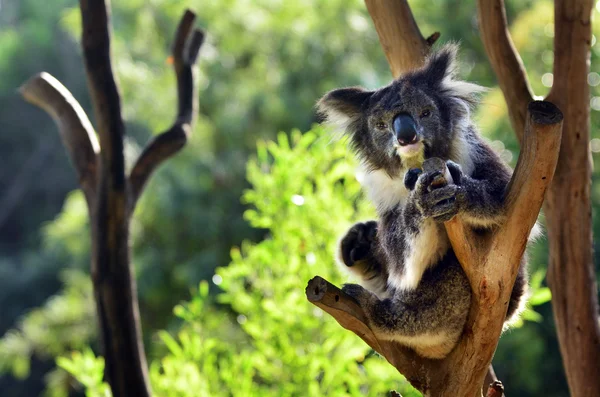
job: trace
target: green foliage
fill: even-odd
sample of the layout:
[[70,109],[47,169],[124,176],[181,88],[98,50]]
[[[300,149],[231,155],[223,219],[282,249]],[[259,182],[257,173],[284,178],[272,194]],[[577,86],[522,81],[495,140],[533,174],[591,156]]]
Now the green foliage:
[[22,321],[18,328],[8,331],[0,341],[0,372],[10,371],[15,377],[24,378],[28,375],[31,356],[35,354],[48,357],[55,357],[68,350],[82,348],[88,344],[91,337],[96,336],[95,319],[91,283],[88,275],[76,270],[64,270],[61,277],[66,289],[51,298],[42,307],[32,310]]
[[[253,207],[244,214],[253,227],[269,228],[269,237],[257,244],[245,242],[242,247],[231,251],[232,261],[229,266],[218,269],[213,281],[222,291],[216,296],[217,306],[209,294],[207,282],[203,282],[191,301],[176,307],[174,312],[185,322],[175,336],[163,331],[158,335],[169,351],[166,356],[152,363],[150,370],[153,389],[158,396],[250,396],[379,396],[400,386],[404,396],[418,395],[382,358],[370,353],[370,349],[356,336],[342,330],[334,320],[307,302],[303,291],[307,280],[317,274],[340,283],[342,279],[334,264],[333,255],[339,234],[353,222],[373,216],[372,208],[360,199],[360,188],[355,178],[353,163],[343,143],[333,143],[323,130],[317,128],[303,135],[294,130],[290,138],[280,133],[277,142],[259,142],[257,157],[248,163],[248,178],[253,188],[244,193],[244,201]],[[96,373],[103,365],[77,365],[87,354],[69,360],[62,358],[59,363],[85,385],[94,379],[100,382],[102,378]],[[98,383],[93,385],[94,390],[100,387]]]

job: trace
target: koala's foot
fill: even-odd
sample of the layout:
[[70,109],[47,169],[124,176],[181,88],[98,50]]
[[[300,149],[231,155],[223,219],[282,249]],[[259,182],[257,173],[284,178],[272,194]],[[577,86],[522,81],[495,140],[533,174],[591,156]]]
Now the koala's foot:
[[[412,197],[416,206],[424,217],[431,218],[437,222],[445,222],[453,218],[460,210],[463,202],[464,192],[460,185],[453,183],[449,183],[442,172],[437,170],[418,173],[411,170],[405,175],[405,185],[407,189],[412,190]],[[454,163],[448,164],[452,180],[461,178],[462,173],[459,166]]]
[[377,221],[370,221],[363,223],[358,223],[351,227],[341,241],[341,254],[344,264],[349,267],[354,266],[358,262],[369,258],[372,254],[372,246],[377,233]]
[[375,302],[379,300],[374,294],[361,286],[356,284],[344,284],[341,291],[347,294],[353,298],[364,308],[371,307]]

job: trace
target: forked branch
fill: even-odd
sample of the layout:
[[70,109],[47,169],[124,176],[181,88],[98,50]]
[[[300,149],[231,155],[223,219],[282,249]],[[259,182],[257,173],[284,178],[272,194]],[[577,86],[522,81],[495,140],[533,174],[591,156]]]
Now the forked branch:
[[194,67],[199,51],[204,39],[204,33],[198,29],[193,29],[195,14],[188,10],[182,18],[176,33],[174,44],[172,50],[172,60],[177,79],[178,109],[175,122],[168,130],[158,135],[147,144],[134,166],[129,177],[131,192],[131,206],[135,205],[150,175],[161,163],[185,146],[194,117],[197,112],[198,103],[194,87]]

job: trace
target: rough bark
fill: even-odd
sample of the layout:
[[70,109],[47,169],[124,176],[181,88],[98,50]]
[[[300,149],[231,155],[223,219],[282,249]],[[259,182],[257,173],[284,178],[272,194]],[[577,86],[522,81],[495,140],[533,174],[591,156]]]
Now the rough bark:
[[381,44],[383,48],[394,78],[406,72],[421,66],[435,41],[439,38],[439,33],[434,33],[427,40],[423,37],[412,14],[411,10],[406,0],[364,0],[373,21]]
[[193,67],[204,36],[201,31],[192,29],[195,16],[190,10],[186,12],[178,28],[173,49],[174,68],[177,78],[179,106],[174,126],[149,143],[138,160],[129,179],[125,173],[123,148],[125,129],[121,114],[120,97],[113,74],[110,55],[110,12],[104,1],[80,0],[83,29],[82,44],[90,94],[98,127],[99,143],[87,117],[75,99],[56,79],[45,73],[33,77],[20,89],[25,99],[45,109],[55,120],[59,127],[64,145],[78,174],[88,205],[92,230],[92,255],[91,268],[105,364],[105,377],[111,388],[113,396],[149,396],[150,392],[145,355],[141,335],[136,284],[129,256],[129,223],[135,204],[149,176],[162,162],[182,148],[187,139],[197,107],[197,98],[195,94]]
[[[593,0],[555,0],[554,75],[553,86],[547,99],[560,107],[564,113],[563,137],[555,176],[544,203],[550,252],[549,257],[548,282],[552,291],[552,303],[562,358],[571,394],[575,396],[595,396],[600,388],[600,332],[598,320],[597,287],[593,268],[590,188],[591,184],[591,160],[589,151],[590,125],[589,87],[587,81],[589,70],[591,35],[591,16]],[[506,26],[506,18],[502,0],[485,1],[479,0],[479,23],[483,41],[507,103],[512,123],[519,138],[523,127],[522,116],[526,104],[532,96],[523,66],[510,40]]]
[[589,150],[590,130],[590,112],[588,76],[590,64],[591,24],[591,12],[594,3],[590,0],[555,0],[554,83],[548,98],[560,106],[565,115],[564,131],[559,160],[554,180],[548,193],[544,209],[546,215],[547,231],[550,249],[548,280],[552,293],[553,310],[561,353],[571,396],[597,396],[600,388],[600,329],[598,318],[597,286],[594,271],[592,243],[591,185],[591,159]]
[[[506,222],[487,236],[476,235],[457,218],[445,224],[454,250],[470,282],[473,292],[473,302],[463,336],[455,349],[444,360],[426,360],[394,342],[378,340],[370,329],[360,306],[334,286],[318,277],[310,281],[306,292],[309,300],[329,313],[344,327],[355,333],[399,370],[414,386],[426,395],[445,396],[481,396],[483,383],[489,368],[502,328],[509,298],[530,230],[535,222],[547,188],[552,178],[558,156],[562,124],[562,115],[559,109],[547,102],[534,102],[529,105],[524,123],[523,148],[509,187],[505,202]],[[405,1],[383,3],[366,0],[395,77],[420,64],[426,55],[421,35]],[[404,58],[417,57],[414,63],[394,63],[394,58],[402,54]],[[498,395],[498,387],[489,387],[490,395]],[[411,27],[411,31],[402,33],[400,26]]]

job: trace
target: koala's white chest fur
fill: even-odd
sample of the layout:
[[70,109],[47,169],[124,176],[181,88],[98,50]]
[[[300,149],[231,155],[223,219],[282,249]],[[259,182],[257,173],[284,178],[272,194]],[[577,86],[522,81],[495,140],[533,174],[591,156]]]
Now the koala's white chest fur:
[[392,178],[383,170],[367,170],[364,166],[360,166],[357,172],[357,179],[361,185],[366,191],[368,197],[375,205],[379,213],[385,212],[392,209],[405,201],[409,193],[405,186],[402,178]]
[[[395,259],[403,262],[397,266],[389,266],[389,272],[388,285],[399,290],[409,290],[417,288],[425,270],[439,261],[446,253],[450,247],[449,239],[443,226],[437,224],[432,220],[426,220],[417,234],[406,233],[405,238],[406,251],[404,257]],[[367,195],[376,207],[379,214],[383,214],[399,206],[403,206],[410,193],[405,186],[403,177],[392,178],[383,170],[368,170],[362,165],[357,172],[357,179],[366,191]],[[469,143],[464,139],[457,139],[453,149],[452,160],[460,164],[464,172],[469,176],[473,171],[473,162],[469,154]],[[446,178],[451,180],[450,174]]]

